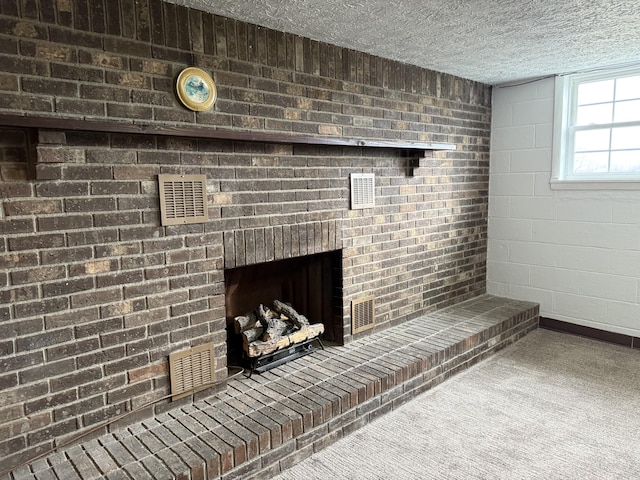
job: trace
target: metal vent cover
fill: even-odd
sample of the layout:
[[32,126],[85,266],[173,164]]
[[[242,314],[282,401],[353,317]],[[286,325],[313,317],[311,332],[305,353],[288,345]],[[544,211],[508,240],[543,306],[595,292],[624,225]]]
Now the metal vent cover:
[[173,401],[191,394],[196,390],[205,388],[214,381],[215,374],[214,365],[214,347],[213,343],[207,343],[202,345],[178,352],[171,353],[169,357],[170,376],[172,399]]
[[375,296],[368,296],[352,301],[351,307],[352,319],[352,333],[355,334],[369,329],[375,327]]
[[158,175],[160,199],[161,219],[162,225],[171,225],[195,223],[201,223],[208,221],[208,211],[206,197],[206,175],[176,175],[162,174]]
[[351,209],[358,209],[371,208],[375,206],[375,174],[371,173],[350,173],[351,199]]

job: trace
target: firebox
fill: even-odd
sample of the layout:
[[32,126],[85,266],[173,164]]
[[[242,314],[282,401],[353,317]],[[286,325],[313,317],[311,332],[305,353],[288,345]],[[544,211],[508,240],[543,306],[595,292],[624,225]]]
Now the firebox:
[[225,296],[227,327],[228,357],[230,364],[242,365],[242,338],[236,331],[234,319],[239,316],[247,315],[261,308],[268,308],[276,302],[286,304],[312,324],[324,324],[322,336],[323,342],[343,343],[342,277],[341,271],[342,259],[341,249],[328,252],[233,268],[225,269]]

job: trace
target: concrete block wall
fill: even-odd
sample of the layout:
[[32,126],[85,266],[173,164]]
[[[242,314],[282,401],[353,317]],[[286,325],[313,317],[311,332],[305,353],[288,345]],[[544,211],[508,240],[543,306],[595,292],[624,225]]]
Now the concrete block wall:
[[494,89],[491,145],[488,269],[488,293],[539,302],[541,316],[637,337],[640,332],[640,192],[633,190],[608,191],[604,190],[554,190],[550,188],[553,118],[554,79],[550,78],[521,86]]
[[[181,126],[200,126],[277,133],[446,142],[456,144],[456,152],[436,152],[420,160],[413,176],[407,174],[408,159],[399,150],[217,140],[164,136],[3,127],[0,131],[0,460],[7,468],[118,414],[168,394],[168,353],[209,341],[215,342],[217,378],[224,379],[226,368],[224,290],[225,238],[241,238],[240,232],[264,232],[293,225],[312,225],[334,230],[342,251],[345,342],[350,342],[350,301],[364,295],[376,295],[377,330],[485,292],[489,157],[490,87],[153,0],[56,2],[7,0],[0,2],[0,90],[0,113]],[[199,173],[207,175],[209,223],[170,227],[160,226],[157,175],[161,173]],[[212,72],[220,97],[211,111],[196,114],[181,107],[172,90],[176,74],[193,63]],[[376,173],[376,208],[349,211],[348,176],[352,172]],[[188,398],[177,402],[162,401],[130,418],[136,420],[192,401]]]

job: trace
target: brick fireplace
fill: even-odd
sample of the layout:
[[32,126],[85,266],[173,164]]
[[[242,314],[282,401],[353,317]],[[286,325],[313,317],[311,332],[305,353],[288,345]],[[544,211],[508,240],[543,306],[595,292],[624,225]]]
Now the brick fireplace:
[[[89,0],[85,2],[0,2],[2,30],[0,120],[0,390],[0,455],[5,467],[16,465],[61,441],[168,393],[168,354],[213,341],[216,378],[224,380],[227,370],[227,307],[225,277],[248,266],[328,255],[332,275],[329,338],[344,344],[484,292],[489,162],[490,90],[487,86],[153,0],[141,2]],[[161,226],[158,199],[158,174],[205,174],[209,220],[200,224]],[[211,71],[219,89],[215,109],[196,114],[181,107],[172,91],[175,74],[192,62]],[[353,173],[375,173],[375,208],[350,209],[349,175]],[[354,335],[351,329],[351,303],[365,296],[375,296],[375,328]],[[423,151],[419,159],[392,145],[396,142],[444,142],[455,146],[455,151]],[[191,397],[174,402],[162,401],[133,415],[128,421],[151,417],[193,401]],[[247,134],[244,139],[198,137],[190,128]],[[28,126],[8,120],[14,116],[40,119]],[[300,135],[321,140],[300,143]],[[373,139],[386,146],[366,146]],[[97,121],[103,129],[87,126]],[[345,140],[335,145],[325,139]]]

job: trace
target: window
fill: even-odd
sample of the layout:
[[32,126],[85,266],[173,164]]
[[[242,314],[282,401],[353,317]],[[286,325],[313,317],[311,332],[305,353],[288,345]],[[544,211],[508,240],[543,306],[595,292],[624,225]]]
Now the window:
[[556,94],[555,102],[552,188],[640,188],[640,67],[561,76],[556,79]]

